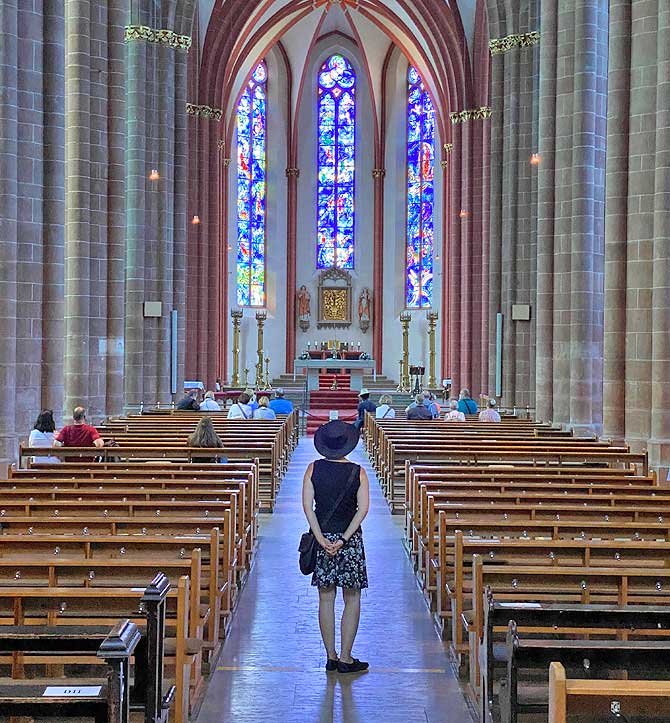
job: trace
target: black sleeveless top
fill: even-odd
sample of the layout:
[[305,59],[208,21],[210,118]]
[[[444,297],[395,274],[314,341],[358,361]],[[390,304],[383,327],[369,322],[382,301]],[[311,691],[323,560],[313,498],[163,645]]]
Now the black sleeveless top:
[[[336,462],[325,459],[314,461],[311,479],[313,485],[315,497],[315,512],[322,532],[337,533],[344,533],[350,524],[357,511],[357,492],[360,485],[360,466],[353,463]],[[346,493],[325,527],[322,522],[341,494],[344,486],[349,486]]]

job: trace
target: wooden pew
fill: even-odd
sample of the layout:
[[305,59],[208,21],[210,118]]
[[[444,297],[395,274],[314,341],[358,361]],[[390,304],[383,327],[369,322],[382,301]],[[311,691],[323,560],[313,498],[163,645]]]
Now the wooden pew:
[[[496,664],[506,666],[508,649],[505,642],[510,622],[514,620],[520,634],[559,637],[587,637],[591,635],[621,639],[637,638],[650,639],[670,636],[670,606],[635,606],[564,604],[517,602],[496,602],[491,591],[487,589],[484,600],[485,614],[483,640],[478,641],[481,676],[481,697],[480,714],[483,723],[490,723],[494,718],[494,696]],[[480,681],[473,681],[475,687]]]
[[522,671],[532,671],[536,676],[543,670],[547,675],[551,662],[559,662],[570,670],[591,677],[607,678],[616,673],[623,673],[634,678],[667,680],[670,670],[670,640],[662,641],[576,640],[528,639],[519,636],[516,624],[513,620],[509,626],[507,639],[508,655],[508,666],[505,691],[501,699],[504,720],[510,723],[517,723],[520,714],[531,713],[547,716],[548,707],[548,685],[521,685],[520,678]]
[[[70,678],[51,681],[14,681],[0,683],[0,709],[4,714],[55,718],[60,721],[67,717],[93,716],[100,723],[128,723],[130,715],[129,675],[130,660],[141,637],[138,627],[129,620],[121,620],[113,628],[99,646],[96,656],[105,661],[108,671],[106,678],[82,681]],[[33,650],[36,643],[40,650],[47,645],[44,640],[0,632],[0,654],[11,652],[19,653]],[[69,645],[61,638],[52,638],[48,645],[49,655],[72,655]]]
[[627,720],[643,720],[647,723],[661,723],[670,720],[670,682],[653,680],[601,680],[568,678],[564,666],[559,662],[551,662],[549,669],[549,723],[569,723],[571,716],[578,715],[594,721],[607,719],[608,714],[624,715]]
[[[151,609],[147,596],[161,595],[156,589],[126,586],[114,588],[26,586],[22,587],[0,587],[0,632],[11,626],[43,626],[68,628],[85,626],[94,630],[123,614],[141,626],[148,625],[147,616]],[[190,587],[188,577],[181,577],[176,588],[164,592],[166,616],[165,631],[167,635],[164,651],[165,665],[174,684],[174,693],[169,677],[164,678],[164,696],[156,695],[156,705],[164,709],[174,698],[174,723],[188,723],[189,710],[195,711],[199,702],[189,691],[189,679],[198,649],[198,643],[189,638],[189,609]],[[147,697],[133,697],[134,709],[153,699],[150,679],[147,683]],[[20,660],[0,656],[0,665],[22,665]],[[50,664],[53,659],[48,656],[35,658],[35,663]],[[16,671],[22,675],[20,666]]]

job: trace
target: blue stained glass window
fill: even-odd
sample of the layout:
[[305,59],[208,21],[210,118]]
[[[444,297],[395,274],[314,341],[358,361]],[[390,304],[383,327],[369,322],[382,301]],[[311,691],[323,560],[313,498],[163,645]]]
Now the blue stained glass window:
[[265,306],[266,190],[267,67],[262,61],[256,68],[239,102],[237,113],[237,300],[238,306]]
[[408,73],[407,140],[407,227],[406,308],[427,308],[433,305],[434,255],[434,179],[435,157],[435,115],[433,103],[416,69],[411,66]]
[[355,100],[356,78],[355,73],[349,61],[341,55],[335,54],[328,59],[320,69],[318,81],[318,168],[317,201],[317,268],[337,267],[347,269],[354,269],[355,145],[355,125],[356,109]]

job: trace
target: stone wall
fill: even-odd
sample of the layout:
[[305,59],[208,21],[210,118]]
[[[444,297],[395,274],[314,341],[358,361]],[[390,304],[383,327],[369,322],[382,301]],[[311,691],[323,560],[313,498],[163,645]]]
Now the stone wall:
[[[15,458],[18,439],[25,439],[40,409],[52,408],[60,425],[77,403],[86,405],[93,422],[140,401],[169,400],[169,311],[178,309],[183,339],[186,212],[186,51],[143,41],[123,42],[126,22],[190,33],[195,0],[133,3],[134,16],[129,17],[125,0],[2,0],[0,10],[0,298],[0,457]],[[142,301],[163,300],[164,314],[160,320],[143,320]],[[144,117],[128,112],[127,92],[133,84],[142,97]],[[134,296],[125,282],[129,271],[141,274],[141,293]],[[152,186],[147,174],[156,166],[162,169],[160,186]],[[142,225],[133,226],[136,210],[142,206]],[[183,378],[183,344],[178,377]],[[141,263],[130,252],[140,249]],[[139,187],[148,197],[132,195]]]
[[624,440],[637,449],[648,447],[652,465],[670,466],[670,7],[665,0],[613,0],[610,4],[610,67],[609,88],[606,230],[605,349],[604,397],[605,435]]

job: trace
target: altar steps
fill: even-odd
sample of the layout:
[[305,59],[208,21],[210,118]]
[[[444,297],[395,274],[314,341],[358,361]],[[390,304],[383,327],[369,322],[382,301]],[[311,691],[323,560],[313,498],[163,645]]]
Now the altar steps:
[[[307,422],[307,434],[311,437],[319,426],[329,421],[331,411],[337,411],[339,419],[352,423],[357,417],[358,393],[349,389],[350,383],[350,377],[346,374],[322,374],[319,379],[319,389],[310,392]],[[337,389],[332,389],[334,380],[337,380]]]

